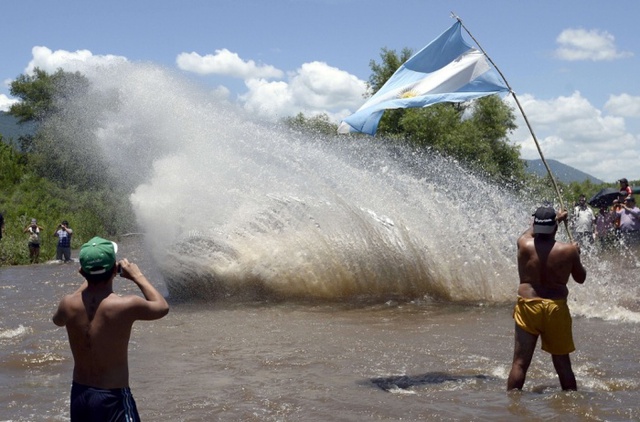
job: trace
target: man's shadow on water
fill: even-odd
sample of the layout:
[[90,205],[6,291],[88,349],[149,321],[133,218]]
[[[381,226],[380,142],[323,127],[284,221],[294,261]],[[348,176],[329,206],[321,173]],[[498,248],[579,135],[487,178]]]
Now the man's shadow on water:
[[397,388],[406,389],[428,385],[441,384],[447,382],[463,382],[469,380],[493,380],[494,378],[483,374],[477,375],[454,375],[442,372],[427,372],[429,373],[414,375],[404,375],[384,377],[372,378],[363,382],[363,384],[368,384],[379,388],[385,391],[389,391]]

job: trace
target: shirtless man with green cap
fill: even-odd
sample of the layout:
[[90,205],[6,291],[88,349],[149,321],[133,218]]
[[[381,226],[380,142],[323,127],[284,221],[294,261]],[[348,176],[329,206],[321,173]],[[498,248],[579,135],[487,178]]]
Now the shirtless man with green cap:
[[[148,281],[137,266],[126,259],[116,262],[117,244],[99,237],[95,237],[81,247],[79,255],[80,272],[86,280],[78,290],[62,299],[53,318],[54,324],[66,327],[74,361],[73,380],[71,392],[71,421],[90,421],[107,420],[140,421],[129,387],[128,344],[133,323],[137,320],[153,320],[162,318],[168,313],[169,307],[165,299]],[[119,296],[113,292],[113,280],[120,270],[123,277],[133,281],[140,289],[144,297],[133,295]]]

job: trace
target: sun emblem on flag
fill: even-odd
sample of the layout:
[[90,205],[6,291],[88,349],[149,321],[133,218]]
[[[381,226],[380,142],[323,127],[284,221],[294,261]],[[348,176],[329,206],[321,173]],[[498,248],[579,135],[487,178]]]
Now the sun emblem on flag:
[[418,92],[411,88],[406,88],[408,89],[403,90],[398,94],[398,98],[403,99],[413,98],[417,96],[418,96]]

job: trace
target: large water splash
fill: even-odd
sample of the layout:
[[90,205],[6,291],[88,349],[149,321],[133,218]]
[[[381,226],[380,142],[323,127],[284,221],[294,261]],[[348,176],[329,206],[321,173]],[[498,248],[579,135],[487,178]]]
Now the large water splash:
[[[125,63],[116,67],[95,70],[90,76],[96,92],[117,92],[117,106],[102,109],[94,130],[110,161],[110,167],[136,188],[130,197],[147,242],[163,274],[171,295],[176,298],[252,298],[346,300],[433,299],[458,302],[497,303],[513,301],[516,288],[515,240],[530,222],[534,202],[522,203],[513,193],[489,184],[452,161],[433,154],[417,153],[387,146],[376,138],[312,137],[273,125],[261,124],[209,93],[156,66]],[[600,300],[611,290],[606,279],[584,289],[582,301]],[[615,307],[620,297],[607,301]]]

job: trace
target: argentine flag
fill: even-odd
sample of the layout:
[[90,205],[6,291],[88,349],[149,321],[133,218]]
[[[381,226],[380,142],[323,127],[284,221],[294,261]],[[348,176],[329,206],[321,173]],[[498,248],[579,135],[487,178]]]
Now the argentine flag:
[[461,32],[461,24],[458,20],[446,31],[403,64],[380,89],[354,113],[343,120],[338,129],[338,133],[360,132],[374,135],[384,110],[389,109],[424,107],[443,102],[462,102],[498,93],[507,93],[509,89],[496,71],[489,64],[484,54],[474,48],[463,40]]

